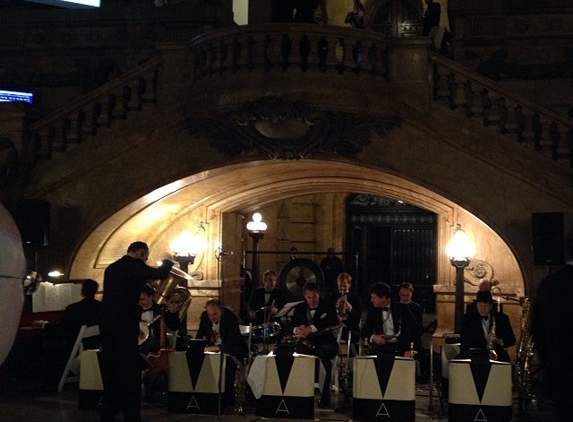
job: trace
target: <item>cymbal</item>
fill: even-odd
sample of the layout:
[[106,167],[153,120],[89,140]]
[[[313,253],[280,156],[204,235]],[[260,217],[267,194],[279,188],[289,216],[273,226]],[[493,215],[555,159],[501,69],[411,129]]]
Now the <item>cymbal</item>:
[[302,289],[305,283],[313,281],[318,283],[322,292],[324,285],[324,276],[322,270],[316,263],[309,259],[303,258],[296,258],[287,263],[280,272],[279,277],[279,286],[289,302],[300,300],[303,298]]

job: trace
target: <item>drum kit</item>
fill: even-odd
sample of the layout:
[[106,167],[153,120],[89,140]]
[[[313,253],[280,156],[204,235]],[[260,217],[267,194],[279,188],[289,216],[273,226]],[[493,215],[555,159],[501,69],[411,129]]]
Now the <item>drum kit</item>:
[[[311,281],[317,282],[323,288],[324,278],[322,271],[319,266],[310,259],[300,258],[295,258],[285,265],[279,275],[278,285],[289,302],[280,309],[278,313],[274,316],[275,321],[268,321],[262,324],[251,327],[242,331],[243,336],[251,339],[252,351],[255,355],[262,354],[267,354],[269,351],[269,344],[280,342],[283,332],[283,326],[280,322],[286,322],[294,307],[303,301],[302,288],[305,283]],[[267,310],[265,306],[257,310],[257,312],[263,312]],[[258,346],[262,345],[262,349]]]

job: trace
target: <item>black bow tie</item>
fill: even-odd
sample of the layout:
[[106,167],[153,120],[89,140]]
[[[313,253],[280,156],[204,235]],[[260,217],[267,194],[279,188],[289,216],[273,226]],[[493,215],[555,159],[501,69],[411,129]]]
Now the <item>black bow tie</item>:
[[144,309],[143,308],[142,313],[149,312],[153,312],[153,308],[147,308],[149,309]]
[[488,316],[487,315],[485,316],[481,316],[482,319],[486,321],[488,320]]
[[389,307],[382,307],[381,310],[387,312],[389,312]]
[[315,311],[318,309],[316,307],[312,308],[314,307],[310,307],[309,310],[311,311]]

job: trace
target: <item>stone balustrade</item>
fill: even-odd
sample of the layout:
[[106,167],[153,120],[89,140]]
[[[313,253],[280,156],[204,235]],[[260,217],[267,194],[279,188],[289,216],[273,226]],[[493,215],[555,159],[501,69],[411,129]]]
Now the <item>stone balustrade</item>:
[[554,159],[568,163],[573,168],[573,120],[544,108],[501,85],[437,54],[430,54],[430,78],[433,82],[433,97],[435,101],[444,103],[461,114],[513,139],[518,143],[536,150]]
[[32,152],[23,156],[29,157],[32,166],[36,164],[37,160],[50,159],[53,153],[59,151],[65,151],[74,145],[80,144],[86,137],[96,135],[98,128],[110,127],[114,121],[125,119],[128,113],[141,110],[144,103],[157,102],[157,74],[160,60],[158,56],[121,75],[95,90],[70,103],[66,107],[43,118],[32,124],[29,130],[29,141],[32,145]]

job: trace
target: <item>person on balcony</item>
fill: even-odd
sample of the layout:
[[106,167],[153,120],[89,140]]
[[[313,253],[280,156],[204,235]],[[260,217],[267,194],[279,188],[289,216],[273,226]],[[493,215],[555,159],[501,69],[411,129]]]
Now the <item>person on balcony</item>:
[[437,28],[433,30],[436,31],[439,26],[440,22],[441,8],[440,4],[435,2],[432,0],[425,0],[427,7],[424,13],[423,18],[423,29],[422,36],[431,36],[432,28]]

